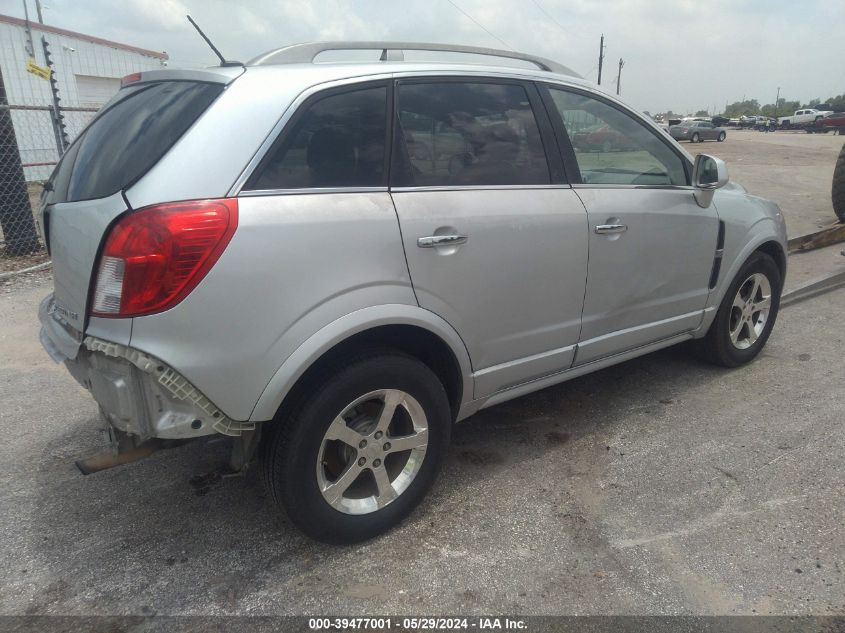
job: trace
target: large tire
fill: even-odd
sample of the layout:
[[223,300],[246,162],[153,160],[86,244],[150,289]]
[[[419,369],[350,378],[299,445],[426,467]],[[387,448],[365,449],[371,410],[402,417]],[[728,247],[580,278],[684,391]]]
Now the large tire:
[[[294,524],[309,536],[324,542],[342,544],[363,541],[384,532],[405,518],[421,500],[435,479],[448,449],[452,420],[448,399],[442,383],[426,365],[411,357],[397,352],[375,350],[351,357],[311,382],[312,386],[282,419],[267,423],[260,452],[264,480],[274,501],[284,509]],[[401,397],[404,404],[396,406],[386,425],[379,424],[388,398]],[[389,444],[390,439],[399,446],[399,437],[414,438],[415,450],[397,450]],[[425,435],[417,430],[420,420],[426,425]],[[339,491],[331,494],[336,484]]]
[[[736,367],[752,361],[765,346],[777,318],[782,288],[782,280],[779,268],[770,255],[756,251],[740,269],[727,291],[711,326],[702,342],[702,348],[705,358],[713,363],[727,367]],[[768,284],[769,291],[768,314],[761,309],[755,311],[755,306],[762,308],[766,295],[765,284]]]
[[832,200],[834,211],[841,222],[845,223],[845,144],[841,150],[835,167],[832,184]]
[[700,137],[698,133],[694,133],[691,138],[691,143],[697,143],[700,141]]

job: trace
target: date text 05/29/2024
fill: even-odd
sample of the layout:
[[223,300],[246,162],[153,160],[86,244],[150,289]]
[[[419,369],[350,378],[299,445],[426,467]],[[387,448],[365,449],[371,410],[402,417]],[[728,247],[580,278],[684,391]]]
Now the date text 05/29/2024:
[[459,617],[403,617],[399,618],[385,617],[357,617],[351,618],[333,617],[331,618],[309,618],[308,625],[310,630],[319,631],[351,631],[355,630],[372,631],[383,631],[392,629],[410,631],[441,630],[473,630],[484,631],[507,630],[517,631],[527,629],[526,621],[517,618],[491,617],[477,617],[473,618]]

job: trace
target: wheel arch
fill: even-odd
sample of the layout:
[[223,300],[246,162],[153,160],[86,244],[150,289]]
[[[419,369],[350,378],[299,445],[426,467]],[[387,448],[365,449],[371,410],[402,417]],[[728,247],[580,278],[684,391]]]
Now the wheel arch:
[[787,264],[785,245],[780,242],[776,237],[764,234],[757,236],[757,239],[749,242],[734,259],[731,265],[719,281],[717,300],[713,302],[716,307],[720,304],[729,286],[742,267],[755,253],[762,252],[772,257],[778,267],[782,281],[785,280]]
[[298,397],[316,375],[339,358],[367,347],[393,349],[413,356],[428,366],[442,381],[448,396],[453,417],[455,420],[464,401],[472,397],[472,368],[467,350],[456,331],[444,320],[432,313],[415,306],[396,305],[372,307],[355,312],[328,325],[305,341],[282,364],[266,386],[249,419],[256,421],[271,420],[284,411],[284,407]]
[[787,266],[787,256],[781,244],[775,240],[769,240],[759,245],[752,253],[761,252],[767,254],[774,260],[777,265],[781,275],[781,280],[785,282]]
[[[755,253],[763,253],[771,257],[775,262],[781,275],[782,282],[786,278],[787,264],[786,246],[776,236],[762,232],[757,235],[757,239],[748,242],[738,255],[733,259],[731,265],[721,274],[717,287],[708,301],[708,308],[705,312],[704,319],[698,331],[698,336],[703,336],[708,330],[727,291],[738,272]],[[754,226],[758,227],[766,222],[761,222]]]

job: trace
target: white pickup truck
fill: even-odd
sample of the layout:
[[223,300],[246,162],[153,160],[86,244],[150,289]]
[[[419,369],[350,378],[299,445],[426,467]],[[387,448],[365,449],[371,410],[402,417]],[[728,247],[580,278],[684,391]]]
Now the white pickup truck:
[[799,128],[814,126],[817,120],[833,113],[830,111],[823,111],[811,108],[797,110],[793,115],[778,118],[778,124],[782,129]]

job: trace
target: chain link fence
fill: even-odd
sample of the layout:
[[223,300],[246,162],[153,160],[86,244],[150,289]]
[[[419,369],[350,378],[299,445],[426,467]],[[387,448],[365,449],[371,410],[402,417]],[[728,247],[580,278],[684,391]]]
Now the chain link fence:
[[0,282],[20,271],[49,261],[40,231],[37,215],[43,188],[66,149],[81,133],[103,105],[119,91],[122,77],[135,73],[159,69],[168,65],[167,54],[72,31],[43,23],[30,21],[26,11],[23,19],[4,14],[0,16]]
[[[0,103],[0,271],[24,267],[33,260],[44,259],[43,241],[38,231],[37,212],[43,186],[60,158],[63,144],[53,105],[23,105]],[[64,119],[66,140],[72,141],[96,112],[96,108],[63,108],[58,110]]]
[[0,273],[24,268],[47,260],[37,221],[37,212],[43,187],[68,144],[81,132],[97,111],[97,108],[70,107],[57,107],[53,104],[37,103],[40,99],[35,95],[22,99],[25,103],[10,103],[0,73]]

